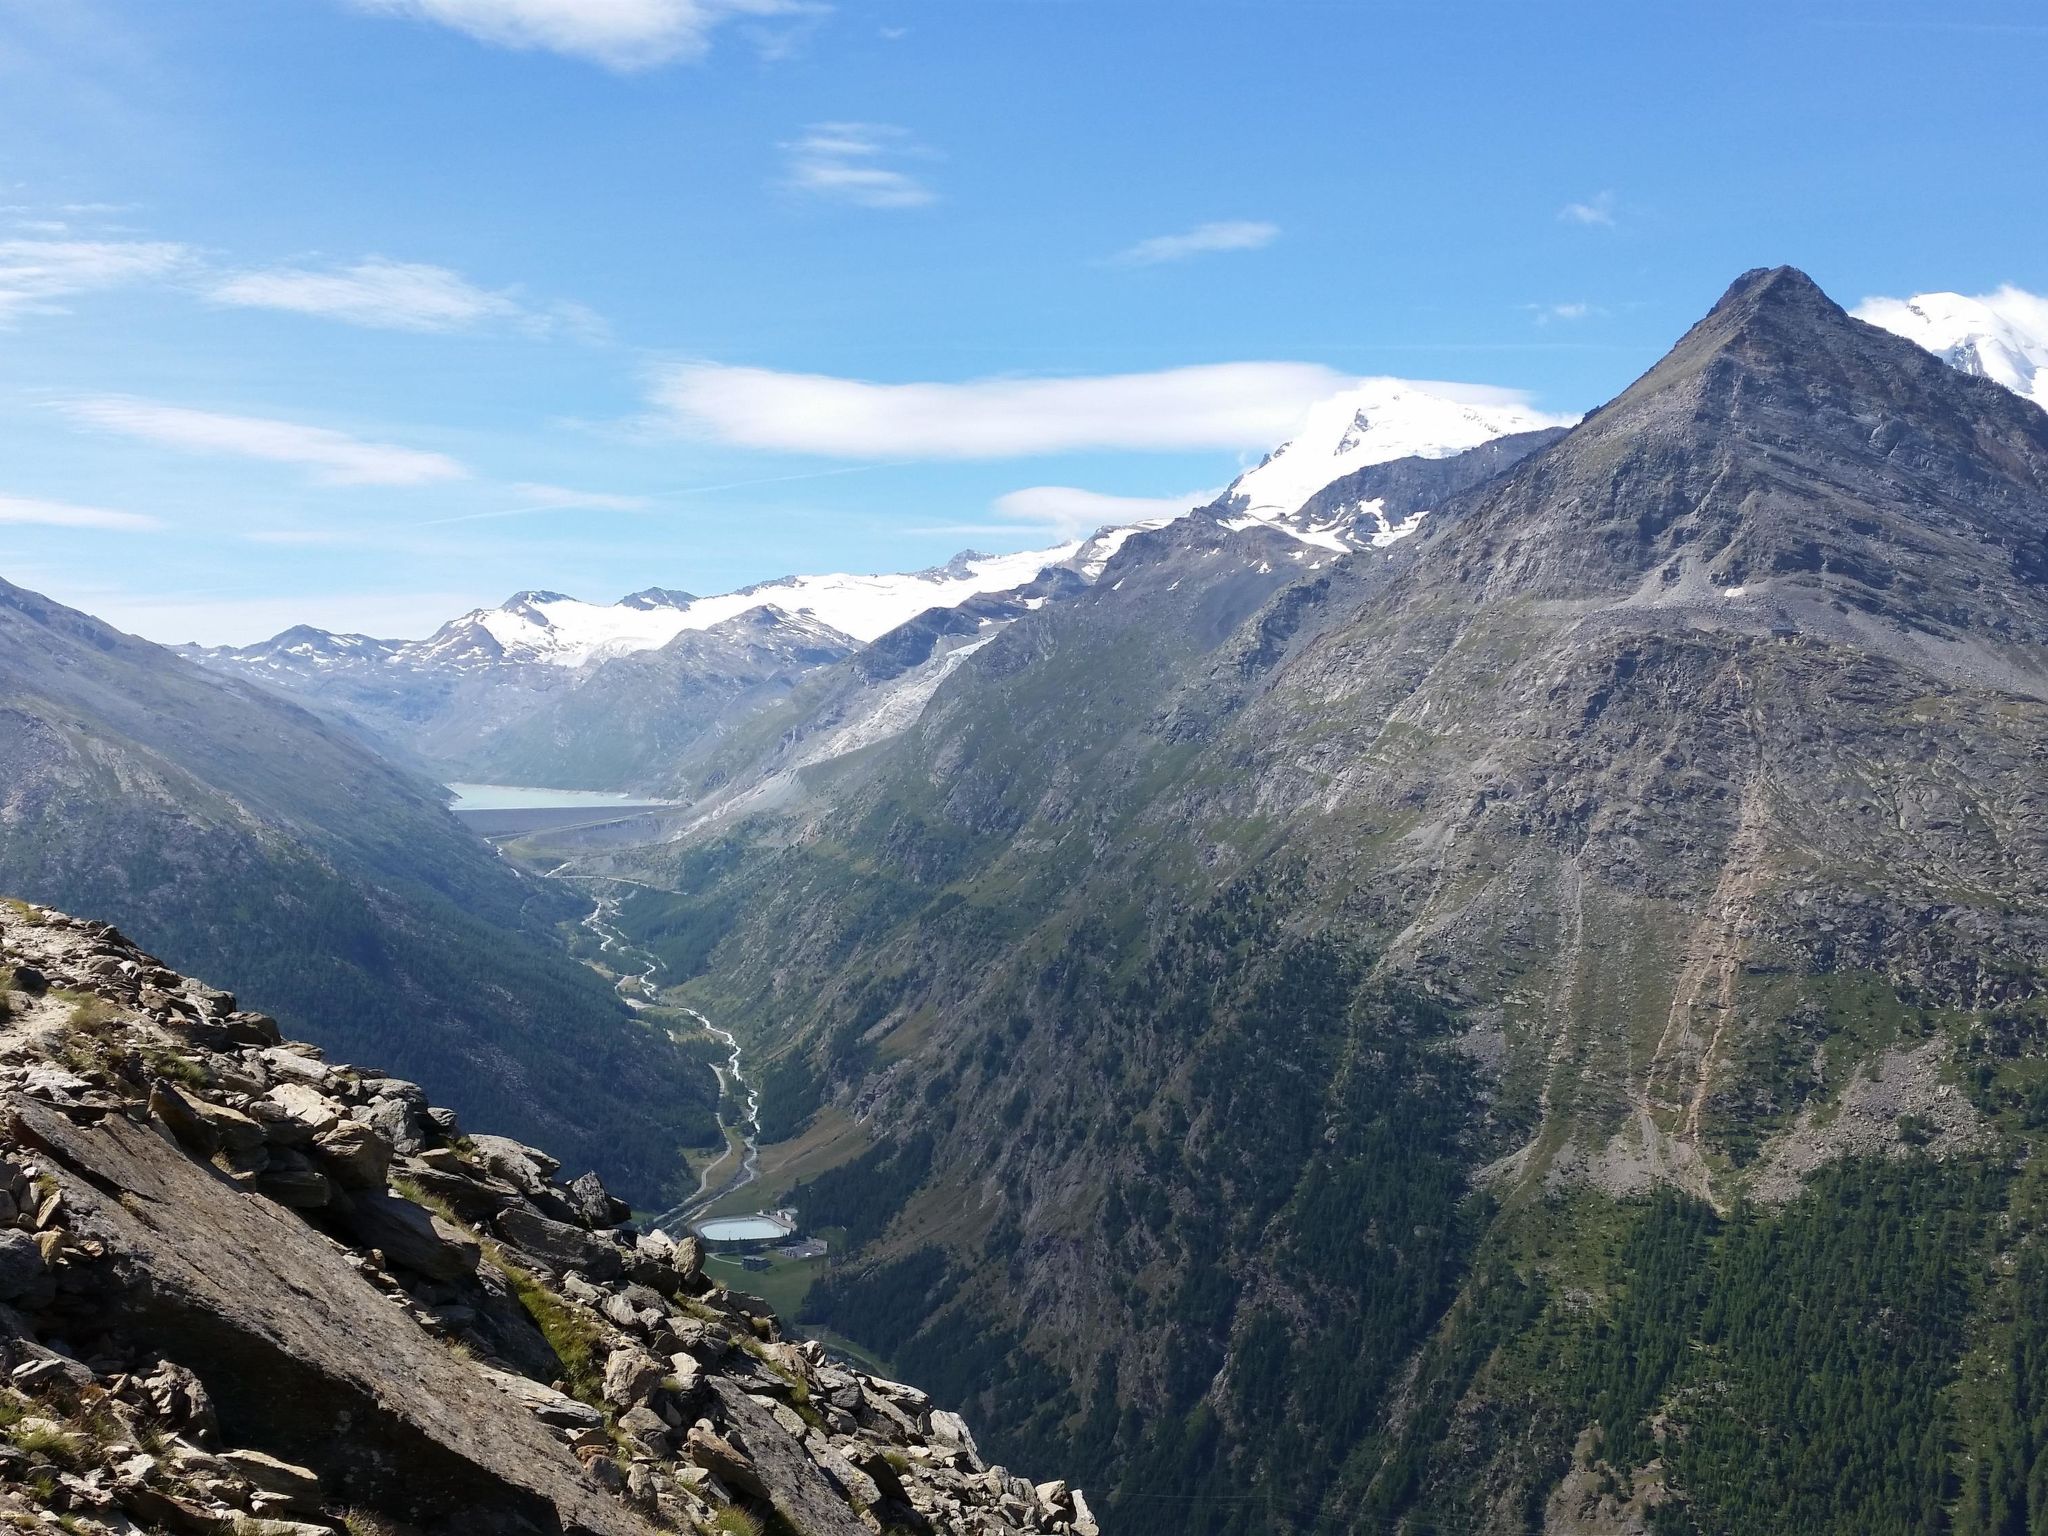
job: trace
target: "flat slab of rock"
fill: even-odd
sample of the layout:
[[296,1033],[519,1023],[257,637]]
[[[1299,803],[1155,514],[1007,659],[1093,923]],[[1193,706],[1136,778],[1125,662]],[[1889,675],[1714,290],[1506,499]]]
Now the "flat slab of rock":
[[394,1265],[433,1280],[451,1280],[476,1271],[481,1251],[476,1241],[413,1203],[379,1191],[364,1191],[351,1195],[341,1219],[363,1245],[380,1249]]
[[603,1429],[605,1416],[596,1409],[549,1386],[525,1377],[483,1366],[485,1376],[526,1410],[545,1423],[568,1429]]
[[623,1272],[623,1256],[617,1244],[567,1223],[551,1220],[523,1207],[511,1207],[498,1214],[493,1224],[504,1239],[527,1255],[556,1270],[579,1270],[596,1280],[605,1281],[618,1277]]
[[514,1405],[485,1371],[432,1338],[348,1265],[340,1249],[289,1211],[234,1185],[178,1148],[165,1134],[112,1115],[88,1127],[25,1097],[9,1096],[0,1108],[16,1135],[43,1149],[63,1187],[74,1233],[106,1243],[109,1287],[101,1303],[108,1323],[143,1331],[168,1355],[197,1371],[212,1397],[224,1438],[316,1473],[330,1502],[404,1511],[413,1523],[431,1528],[491,1509],[510,1527],[599,1536],[652,1536],[646,1519],[593,1487],[570,1452],[538,1418]]

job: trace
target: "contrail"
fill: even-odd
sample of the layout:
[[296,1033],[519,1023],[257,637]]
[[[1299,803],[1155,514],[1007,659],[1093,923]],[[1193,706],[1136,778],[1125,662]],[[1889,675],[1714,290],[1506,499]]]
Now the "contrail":
[[[845,476],[891,468],[906,467],[910,461],[895,461],[705,485],[677,488],[649,493],[655,497],[675,497]],[[590,504],[580,501],[563,501],[523,507],[482,512],[429,520],[409,526],[433,526],[525,516],[564,510],[587,510]]]

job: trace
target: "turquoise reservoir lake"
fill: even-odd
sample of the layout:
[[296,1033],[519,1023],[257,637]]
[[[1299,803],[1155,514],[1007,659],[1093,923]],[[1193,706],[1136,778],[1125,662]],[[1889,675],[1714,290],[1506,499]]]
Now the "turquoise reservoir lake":
[[463,783],[451,783],[446,786],[456,797],[450,808],[459,811],[485,811],[588,808],[594,809],[653,807],[668,803],[620,792],[557,789],[540,787]]

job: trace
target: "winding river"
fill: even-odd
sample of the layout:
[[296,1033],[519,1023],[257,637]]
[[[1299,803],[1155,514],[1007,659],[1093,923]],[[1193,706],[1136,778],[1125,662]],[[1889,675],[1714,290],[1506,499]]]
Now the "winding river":
[[[712,1175],[730,1161],[730,1151],[703,1169],[697,1191],[691,1198],[655,1218],[654,1226],[679,1230],[711,1204],[759,1178],[759,1092],[744,1076],[742,1049],[733,1034],[687,1006],[681,1010],[724,1045],[729,1054],[725,1066],[713,1066],[721,1088],[717,1120],[722,1132],[738,1131],[743,1151],[738,1166],[714,1185]],[[581,923],[599,942],[601,954],[613,960],[620,1000],[636,1012],[652,1007],[659,994],[654,978],[664,967],[657,957],[633,944],[617,925],[620,898],[603,887],[614,883],[603,877],[561,877],[590,879],[600,883],[593,910]],[[736,1120],[727,1119],[727,1104],[743,1106]]]

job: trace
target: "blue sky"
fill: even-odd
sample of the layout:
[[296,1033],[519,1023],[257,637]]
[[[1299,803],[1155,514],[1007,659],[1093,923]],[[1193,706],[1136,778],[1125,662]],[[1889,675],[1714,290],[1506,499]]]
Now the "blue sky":
[[961,549],[1047,545],[1084,512],[1033,487],[1166,500],[1224,484],[1307,399],[1361,373],[1458,380],[1520,389],[1552,411],[1593,406],[1642,370],[1747,266],[1794,261],[1840,298],[2048,285],[2039,106],[2048,28],[2037,3],[1383,4],[1344,0],[0,0],[0,573],[159,639],[251,640],[296,620],[403,635],[525,586],[605,599],[650,583],[710,592],[796,570],[918,568]]

